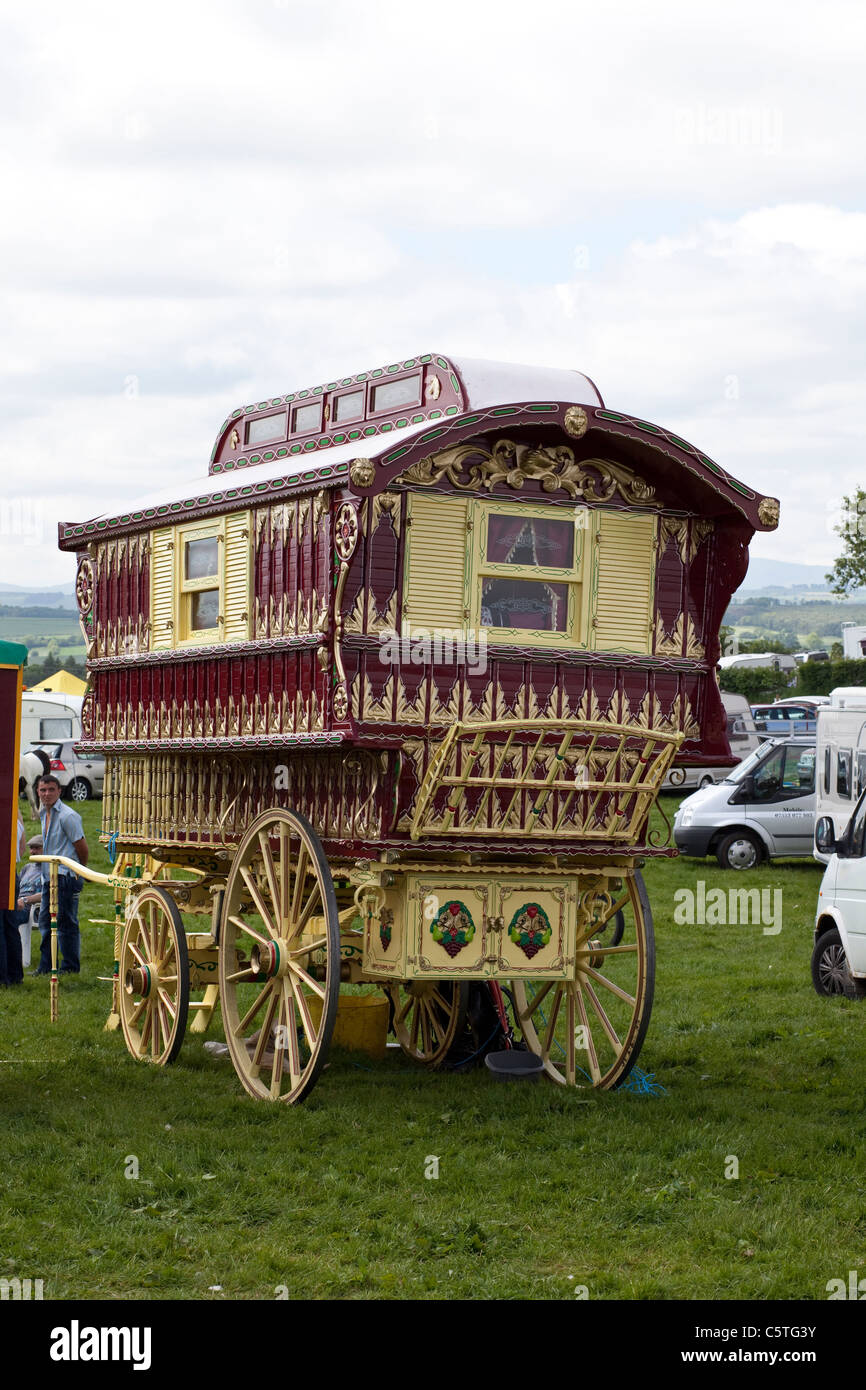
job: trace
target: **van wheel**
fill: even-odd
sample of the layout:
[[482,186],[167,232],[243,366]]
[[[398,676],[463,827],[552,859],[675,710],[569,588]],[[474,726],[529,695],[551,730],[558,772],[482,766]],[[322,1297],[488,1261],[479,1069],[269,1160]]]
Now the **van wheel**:
[[742,870],[755,868],[761,863],[764,856],[763,847],[755,836],[745,831],[737,831],[726,836],[719,844],[716,851],[718,863],[723,868]]
[[707,774],[700,778],[698,785],[698,790],[703,789],[708,786],[714,785],[714,780],[712,776]]
[[811,967],[813,984],[817,993],[822,996],[843,995],[849,998],[863,999],[866,995],[866,981],[856,979],[852,976],[838,929],[830,928],[818,938],[812,954]]
[[90,796],[90,787],[87,781],[82,778],[75,778],[70,785],[69,790],[70,799],[77,802],[82,802],[88,800]]

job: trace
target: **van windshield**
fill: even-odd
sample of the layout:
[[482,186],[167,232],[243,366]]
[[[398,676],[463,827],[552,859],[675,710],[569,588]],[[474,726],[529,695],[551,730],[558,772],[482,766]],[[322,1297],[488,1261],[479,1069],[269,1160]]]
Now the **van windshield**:
[[764,743],[741,762],[722,780],[726,783],[738,783],[764,761],[774,745],[770,743]]

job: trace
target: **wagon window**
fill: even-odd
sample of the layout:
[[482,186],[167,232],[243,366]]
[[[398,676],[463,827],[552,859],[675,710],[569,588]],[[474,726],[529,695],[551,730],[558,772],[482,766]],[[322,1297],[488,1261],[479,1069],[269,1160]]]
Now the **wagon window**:
[[218,572],[218,542],[216,536],[187,541],[185,545],[185,576],[187,580],[216,576]]
[[575,528],[571,517],[565,520],[533,517],[528,518],[492,512],[488,520],[486,561],[512,565],[572,568],[574,560],[574,544]]
[[363,417],[364,411],[364,391],[346,393],[334,398],[334,422],[343,422]]
[[316,402],[295,408],[292,413],[292,433],[300,433],[313,431],[321,428],[321,401]]
[[218,637],[221,618],[221,533],[218,527],[180,529],[178,536],[179,561],[178,634],[181,641],[200,641]]
[[286,431],[286,415],[284,411],[280,413],[252,420],[246,426],[246,444],[252,445],[274,440],[284,439]]
[[831,761],[832,755],[830,746],[825,747],[824,761],[823,784],[823,790],[825,795],[829,795],[831,788]]
[[372,394],[372,412],[380,412],[420,403],[420,373],[412,376],[382,383],[374,388]]
[[574,514],[556,508],[521,504],[478,502],[474,504],[471,529],[477,531],[473,579],[473,622],[498,641],[581,643],[585,640],[582,618],[583,534],[576,524]]

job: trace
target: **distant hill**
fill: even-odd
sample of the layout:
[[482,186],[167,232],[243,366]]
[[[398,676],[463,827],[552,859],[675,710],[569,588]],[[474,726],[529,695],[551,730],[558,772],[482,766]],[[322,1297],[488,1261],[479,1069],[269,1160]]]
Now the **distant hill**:
[[39,607],[53,609],[76,609],[76,603],[73,584],[49,586],[43,588],[25,587],[0,582],[0,605],[11,607]]
[[[830,593],[826,576],[832,565],[811,565],[752,557],[747,574],[738,592],[741,596],[752,591],[770,594],[795,589],[801,592]],[[860,590],[859,595],[866,596],[866,590]]]

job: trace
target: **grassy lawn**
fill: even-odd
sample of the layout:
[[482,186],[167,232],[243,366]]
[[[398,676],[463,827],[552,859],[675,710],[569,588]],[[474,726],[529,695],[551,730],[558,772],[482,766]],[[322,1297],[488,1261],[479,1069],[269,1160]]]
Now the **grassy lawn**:
[[[335,1052],[309,1102],[295,1109],[258,1104],[244,1095],[230,1062],[210,1060],[199,1035],[188,1035],[176,1065],[159,1071],[130,1059],[120,1033],[103,1032],[110,995],[113,929],[87,920],[113,916],[109,891],[87,886],[82,895],[83,975],[61,983],[61,1023],[49,1026],[47,980],[34,978],[0,996],[0,1148],[5,1191],[0,1216],[0,1275],[42,1278],[49,1298],[273,1298],[279,1285],[300,1298],[572,1298],[577,1284],[599,1299],[826,1299],[826,1281],[866,1267],[866,1206],[860,1154],[865,1137],[866,1012],[856,1002],[820,999],[810,986],[809,961],[820,866],[795,860],[747,875],[724,873],[711,861],[651,861],[645,872],[657,933],[656,1003],[639,1067],[665,1089],[661,1094],[566,1092],[552,1083],[497,1085],[483,1067],[465,1074],[424,1073],[392,1050],[381,1065],[356,1054]],[[760,926],[681,926],[674,923],[675,892],[700,878],[710,887],[770,886],[783,892],[782,931],[766,936]],[[90,844],[96,845],[101,802],[83,807]],[[425,1180],[425,1160],[439,1156],[439,1180]],[[105,851],[97,846],[92,866],[108,868]],[[739,1178],[725,1178],[731,1155],[739,1162]]]

